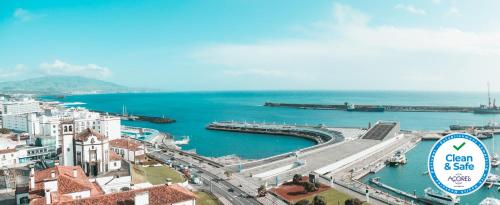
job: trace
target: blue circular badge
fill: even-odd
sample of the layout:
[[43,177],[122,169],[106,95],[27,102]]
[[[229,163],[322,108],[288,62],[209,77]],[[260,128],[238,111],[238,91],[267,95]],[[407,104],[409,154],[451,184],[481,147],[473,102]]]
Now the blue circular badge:
[[463,133],[456,133],[447,135],[436,142],[431,150],[428,159],[428,170],[431,179],[436,186],[443,191],[451,195],[468,195],[480,189],[485,183],[490,171],[490,156],[484,144],[478,139],[471,135]]

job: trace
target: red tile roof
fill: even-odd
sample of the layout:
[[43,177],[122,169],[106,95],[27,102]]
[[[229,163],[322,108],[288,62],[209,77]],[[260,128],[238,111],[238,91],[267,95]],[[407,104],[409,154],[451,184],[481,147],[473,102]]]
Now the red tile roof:
[[[97,205],[120,204],[134,204],[134,198],[136,194],[147,192],[149,195],[149,205],[167,205],[182,202],[188,201],[196,199],[196,196],[191,192],[177,185],[168,186],[166,185],[158,185],[150,187],[141,189],[125,191],[108,194],[104,194],[96,196],[92,196],[87,198],[76,199],[74,200],[66,196],[59,198],[57,194],[51,194],[52,204],[65,205]],[[38,199],[31,200],[30,203],[32,205],[45,204],[45,198],[36,198]]]
[[75,139],[79,141],[85,141],[87,140],[89,136],[96,136],[98,140],[102,140],[101,141],[105,138],[105,136],[94,130],[89,128],[87,128],[75,136]]
[[9,148],[5,149],[0,149],[0,154],[4,154],[11,153],[15,152],[17,150],[14,148],[11,149]]
[[115,139],[110,141],[109,142],[110,146],[112,147],[116,147],[124,149],[127,149],[131,151],[138,151],[143,149],[143,145],[139,142],[133,139]]
[[[90,190],[92,195],[100,193],[95,187],[89,180],[83,171],[81,167],[77,166],[55,166],[47,169],[35,172],[35,187],[30,187],[30,193],[35,194],[42,194],[44,187],[44,181],[51,180],[57,180],[58,190],[59,194],[64,194],[82,191]],[[73,170],[76,169],[77,173],[77,177],[73,177]],[[55,174],[55,178],[51,178],[51,174],[53,170]]]
[[110,151],[109,157],[110,161],[117,161],[122,160],[122,157],[118,155],[118,154],[113,151]]

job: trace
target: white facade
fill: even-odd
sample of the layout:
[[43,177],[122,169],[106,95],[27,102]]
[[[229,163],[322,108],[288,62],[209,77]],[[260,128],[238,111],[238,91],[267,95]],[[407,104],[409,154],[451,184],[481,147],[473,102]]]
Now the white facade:
[[2,115],[15,115],[26,114],[30,113],[41,112],[41,108],[40,107],[39,102],[31,99],[24,99],[20,101],[4,101],[0,103]]
[[17,143],[17,142],[11,140],[6,138],[0,138],[0,167],[10,167],[8,168],[21,166],[24,165],[20,162],[19,158],[24,158],[28,155],[26,149],[16,149]]
[[28,114],[42,112],[40,107],[39,102],[31,99],[24,99],[20,101],[0,101],[1,123],[3,128],[19,131],[23,131],[24,132],[28,131]]
[[74,146],[74,140],[75,134],[72,122],[65,122],[67,123],[63,123],[59,126],[62,128],[61,131],[61,136],[60,138],[62,139],[61,146],[61,151],[62,153],[60,157],[60,163],[65,166],[73,166],[75,165],[74,152],[75,147]]
[[108,166],[108,171],[115,171],[120,169],[121,167],[121,160],[117,160],[111,161],[110,159]]
[[12,130],[25,132],[28,131],[28,119],[27,114],[20,114],[18,115],[2,115],[2,127],[5,128]]
[[33,114],[28,116],[28,121],[27,123],[28,127],[27,131],[31,138],[41,135],[49,135],[58,139],[57,147],[61,146],[63,139],[62,134],[60,134],[62,128],[60,123],[63,121],[73,121],[73,127],[76,134],[81,132],[89,128],[98,132],[106,136],[110,139],[117,139],[121,137],[121,121],[119,117],[115,117],[99,114],[101,113],[93,112],[83,108],[71,108],[63,110],[57,110],[53,112],[54,116],[47,116],[43,115],[39,116]]

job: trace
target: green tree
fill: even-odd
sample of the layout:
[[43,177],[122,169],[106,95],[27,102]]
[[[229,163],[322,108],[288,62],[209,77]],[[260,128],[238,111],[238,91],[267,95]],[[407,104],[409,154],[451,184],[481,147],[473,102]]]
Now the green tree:
[[302,178],[302,175],[298,174],[295,174],[293,177],[293,184],[299,184]]
[[319,195],[316,195],[313,200],[313,205],[326,205],[326,201],[324,197]]
[[308,205],[309,203],[309,201],[305,199],[301,200],[295,203],[295,205]]
[[262,185],[258,188],[257,192],[258,190],[258,195],[261,196],[265,196],[267,192],[266,189],[267,188],[263,185]]
[[362,205],[363,203],[362,201],[356,198],[353,198],[349,199],[345,201],[345,205]]
[[317,191],[317,189],[313,183],[307,182],[302,186],[304,186],[304,190],[307,192],[313,192]]
[[5,128],[0,128],[0,133],[3,134],[9,134],[11,131],[9,129]]
[[232,171],[226,170],[224,173],[228,179],[232,176]]

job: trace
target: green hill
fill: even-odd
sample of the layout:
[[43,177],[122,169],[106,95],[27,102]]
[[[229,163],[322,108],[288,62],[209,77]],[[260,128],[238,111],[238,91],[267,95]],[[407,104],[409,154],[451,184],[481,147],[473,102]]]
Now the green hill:
[[77,76],[44,76],[46,77],[41,77],[24,80],[16,81],[0,82],[0,92],[5,93],[22,93],[45,94],[67,94],[90,93],[105,93],[126,92],[135,91],[125,86],[124,86],[113,83],[100,80]]

